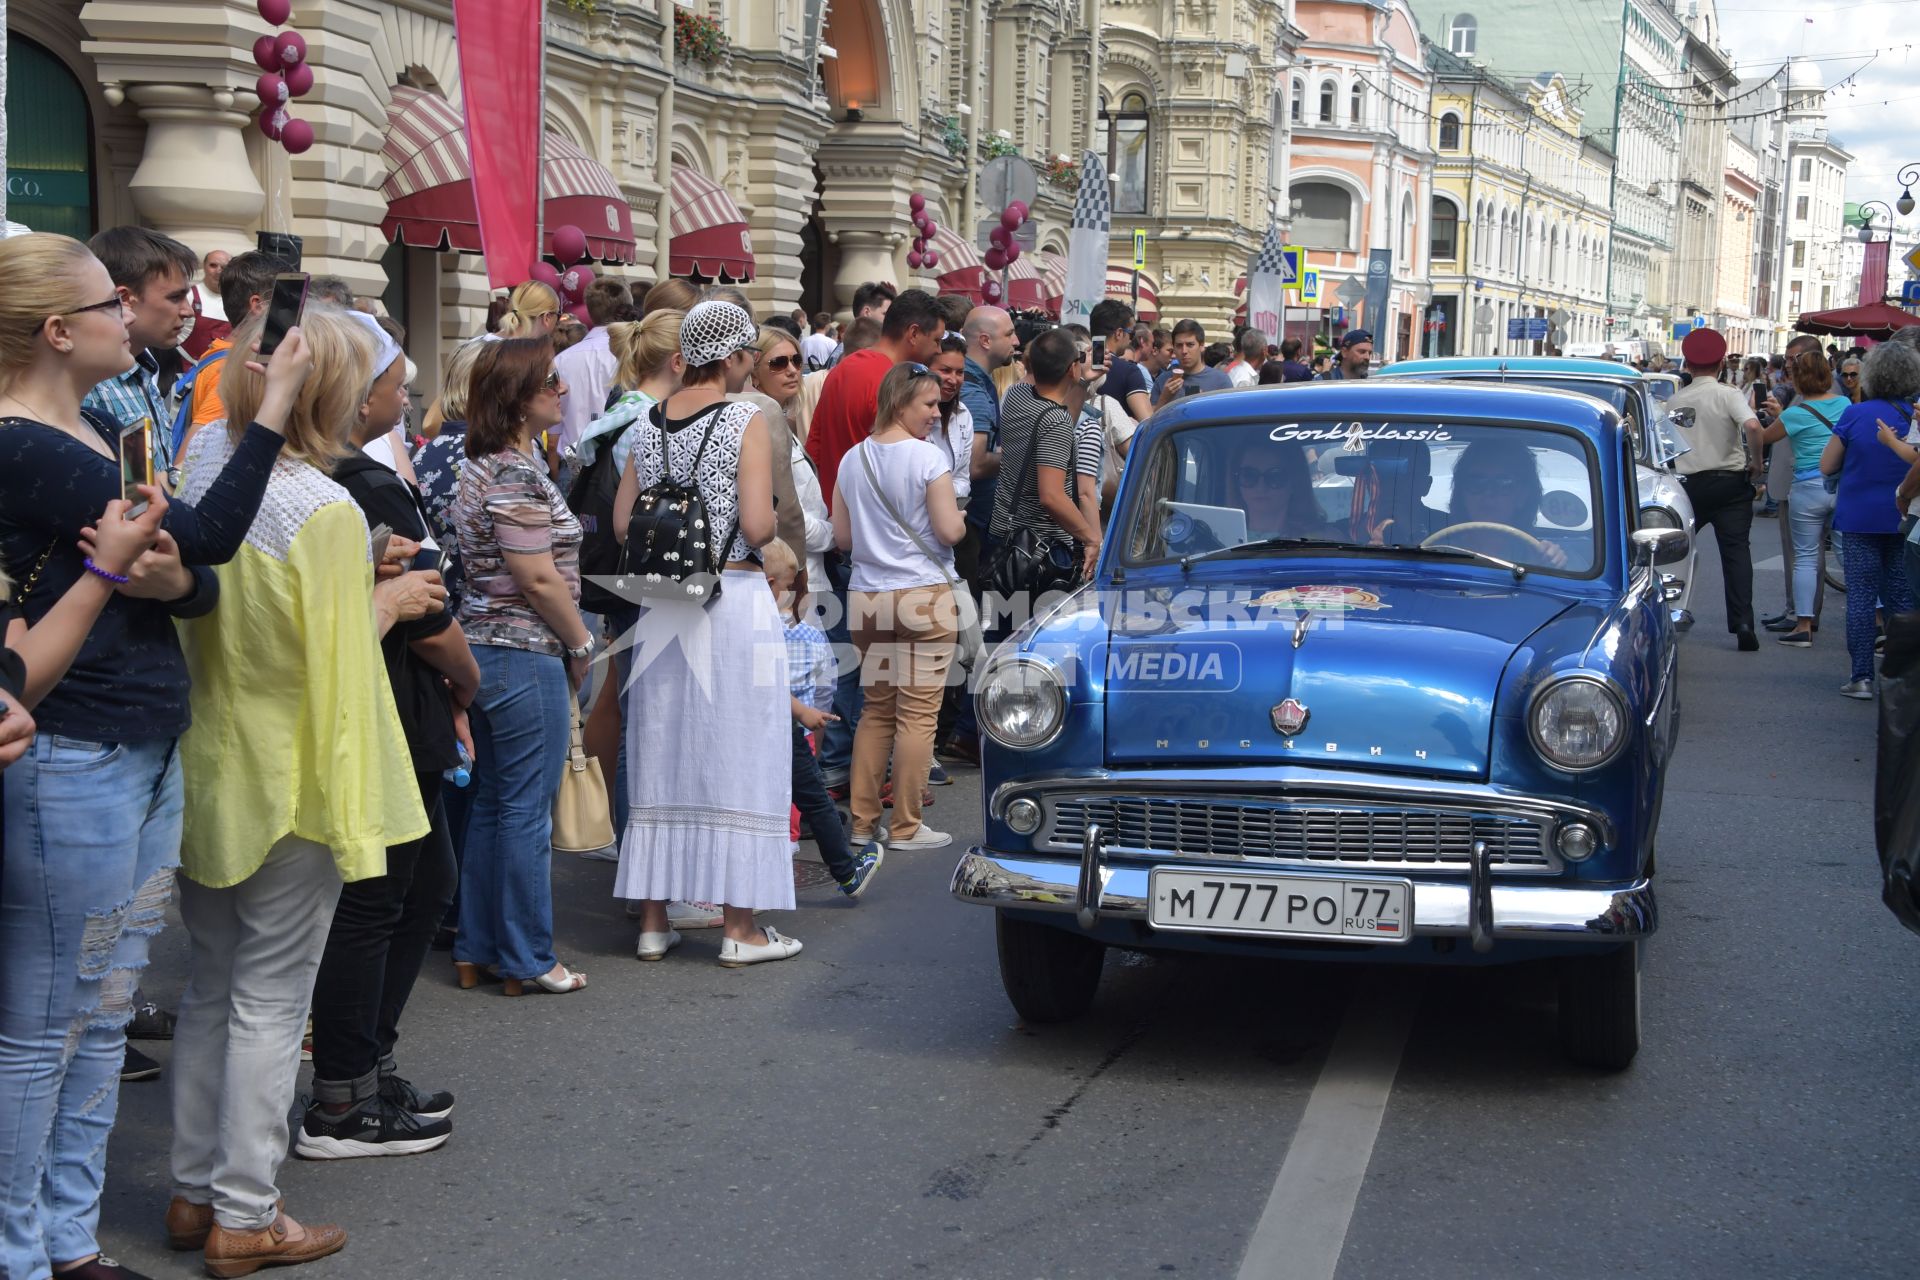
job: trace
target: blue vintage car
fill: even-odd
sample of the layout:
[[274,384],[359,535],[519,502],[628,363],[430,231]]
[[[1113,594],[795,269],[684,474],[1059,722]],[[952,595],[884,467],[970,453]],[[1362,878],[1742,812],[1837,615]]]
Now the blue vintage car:
[[1655,562],[1681,549],[1686,531],[1642,525],[1633,444],[1614,409],[1586,395],[1488,385],[1368,381],[1250,389],[1192,397],[1154,416],[1135,436],[1095,581],[1037,613],[986,662],[975,695],[983,731],[984,842],[963,856],[952,882],[956,898],[996,908],[1003,985],[1023,1018],[1045,1022],[1077,1016],[1095,996],[1106,947],[1224,950],[1402,964],[1473,964],[1549,960],[1560,966],[1560,1039],[1576,1061],[1623,1068],[1639,1048],[1639,941],[1655,929],[1655,835],[1677,718],[1676,634]]

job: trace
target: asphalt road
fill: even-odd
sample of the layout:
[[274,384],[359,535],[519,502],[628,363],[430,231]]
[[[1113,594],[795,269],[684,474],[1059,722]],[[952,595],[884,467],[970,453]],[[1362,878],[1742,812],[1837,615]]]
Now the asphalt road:
[[[1645,951],[1645,1046],[1631,1070],[1611,1077],[1565,1066],[1552,1047],[1548,987],[1528,971],[1413,974],[1242,961],[1115,957],[1093,1013],[1067,1027],[1022,1028],[998,987],[991,914],[947,898],[951,851],[892,856],[862,906],[815,887],[779,925],[808,944],[797,961],[734,973],[716,967],[717,934],[698,934],[663,964],[637,964],[608,864],[555,859],[560,955],[592,976],[585,993],[505,1001],[493,988],[461,993],[436,953],[410,1007],[399,1055],[409,1076],[458,1093],[453,1142],[427,1157],[286,1165],[281,1183],[295,1216],[347,1226],[351,1245],[312,1276],[1101,1277],[1195,1276],[1404,1277],[1906,1277],[1920,1273],[1910,1226],[1920,1208],[1912,1156],[1920,1034],[1913,1012],[1920,946],[1879,904],[1870,825],[1874,707],[1836,696],[1846,672],[1838,598],[1816,649],[1739,654],[1722,628],[1716,554],[1706,551],[1694,603],[1703,620],[1683,645],[1683,729],[1660,837],[1662,931]],[[112,1149],[103,1230],[108,1254],[158,1277],[199,1275],[198,1258],[163,1249],[168,1101],[165,1083],[126,1086]],[[961,771],[928,815],[964,843],[979,832],[977,776]],[[184,980],[185,937],[176,925],[161,941],[147,990],[170,999]],[[1778,568],[1758,572],[1762,605],[1778,601]]]

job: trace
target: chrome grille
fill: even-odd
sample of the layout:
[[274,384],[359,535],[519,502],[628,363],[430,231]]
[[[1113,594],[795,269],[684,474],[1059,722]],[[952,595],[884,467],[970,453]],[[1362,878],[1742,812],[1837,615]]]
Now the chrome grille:
[[1309,865],[1377,869],[1466,869],[1474,840],[1486,841],[1494,868],[1512,872],[1556,872],[1562,865],[1549,846],[1549,822],[1539,817],[1439,809],[1369,807],[1352,803],[1192,797],[1079,796],[1045,799],[1049,818],[1045,840],[1055,848],[1078,851],[1086,825],[1098,822],[1112,854],[1174,854],[1185,857],[1272,861]]

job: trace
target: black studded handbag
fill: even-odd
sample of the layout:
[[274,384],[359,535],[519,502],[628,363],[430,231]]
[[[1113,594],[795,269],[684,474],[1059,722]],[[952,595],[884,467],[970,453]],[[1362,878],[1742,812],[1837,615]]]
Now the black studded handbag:
[[726,553],[737,532],[737,524],[718,536],[698,486],[699,468],[725,401],[708,410],[698,450],[684,480],[674,474],[659,405],[652,412],[652,426],[662,431],[662,477],[640,494],[632,511],[614,589],[624,599],[678,600],[706,604],[719,597]]

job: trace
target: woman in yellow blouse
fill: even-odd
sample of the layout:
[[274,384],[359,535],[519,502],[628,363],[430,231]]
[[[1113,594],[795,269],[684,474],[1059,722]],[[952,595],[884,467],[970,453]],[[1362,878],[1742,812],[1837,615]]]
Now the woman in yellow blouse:
[[[364,326],[336,307],[309,307],[300,328],[314,363],[288,420],[285,444],[243,547],[220,569],[220,607],[181,628],[192,681],[192,727],[180,742],[186,789],[179,904],[192,944],[189,984],[180,1008],[172,1070],[174,1130],[168,1233],[178,1247],[205,1246],[207,1269],[217,1277],[325,1256],[345,1246],[345,1232],[334,1226],[302,1227],[277,1205],[304,1020],[341,883],[384,874],[386,847],[421,838],[428,830],[378,643],[368,529],[356,504],[330,477],[371,376],[375,342]],[[183,459],[186,494],[196,494],[219,473],[234,433],[211,428],[198,434]],[[263,390],[262,376],[251,363],[230,369],[220,386],[228,423],[247,423]],[[247,351],[260,334],[257,318],[235,332],[235,347]]]

